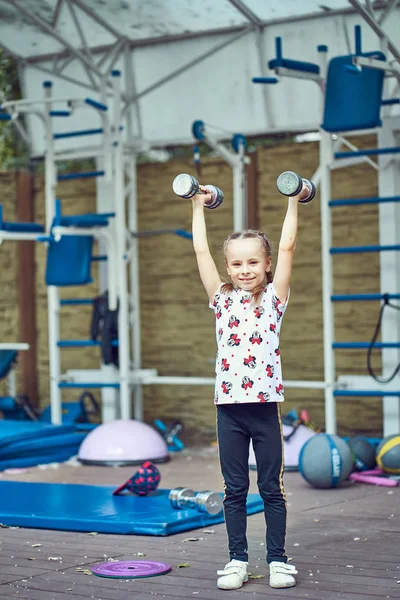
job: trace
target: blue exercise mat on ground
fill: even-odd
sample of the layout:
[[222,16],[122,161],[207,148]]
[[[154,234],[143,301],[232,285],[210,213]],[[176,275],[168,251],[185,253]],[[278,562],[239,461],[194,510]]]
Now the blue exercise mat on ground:
[[[202,527],[207,527],[224,521],[223,515],[209,516],[194,509],[178,510],[171,506],[168,497],[170,490],[159,489],[148,496],[123,495],[112,496],[115,486],[108,486],[0,481],[0,521],[3,525],[71,531],[164,536]],[[264,505],[258,494],[249,494],[247,502],[247,515],[263,511]]]
[[71,451],[70,456],[78,452],[80,445],[86,436],[86,433],[73,432],[63,434],[56,436],[48,436],[44,438],[39,438],[18,440],[6,446],[0,447],[0,462],[6,459],[24,458],[30,456],[50,455],[51,452],[60,453],[60,449],[64,455],[66,451]]
[[5,446],[23,440],[44,438],[50,436],[55,436],[76,431],[75,425],[56,425],[35,421],[1,420],[0,421],[0,449]]
[[0,460],[0,471],[4,471],[8,469],[23,469],[40,465],[55,463],[62,463],[68,461],[71,457],[78,453],[73,449],[68,448],[66,449],[55,449],[50,453],[45,453],[28,456],[24,456],[2,460]]

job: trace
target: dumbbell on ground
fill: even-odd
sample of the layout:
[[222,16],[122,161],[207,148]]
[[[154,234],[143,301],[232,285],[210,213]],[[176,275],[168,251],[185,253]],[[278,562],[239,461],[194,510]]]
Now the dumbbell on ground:
[[217,492],[207,491],[200,492],[196,494],[191,488],[179,487],[178,488],[172,489],[169,494],[169,499],[173,508],[182,509],[191,508],[203,513],[207,513],[211,515],[217,515],[222,511],[223,505],[223,500],[221,495]]
[[[183,198],[189,199],[199,192],[200,194],[199,183],[196,178],[188,174],[178,174],[173,181],[172,187],[175,194]],[[211,200],[204,205],[210,209],[216,208],[222,204],[224,197],[224,195],[221,189],[212,185],[208,184],[204,186],[209,194],[211,194]]]
[[285,171],[278,176],[277,183],[277,187],[280,193],[286,196],[294,196],[301,193],[301,197],[298,202],[305,203],[310,202],[314,197],[316,193],[316,188],[314,183],[307,179],[301,178],[297,173],[290,171]]

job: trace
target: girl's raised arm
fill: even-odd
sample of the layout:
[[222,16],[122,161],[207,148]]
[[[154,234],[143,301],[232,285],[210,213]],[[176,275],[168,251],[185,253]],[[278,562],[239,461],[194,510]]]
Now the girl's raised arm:
[[273,281],[276,293],[280,301],[284,304],[286,301],[289,293],[290,281],[293,263],[294,251],[296,246],[298,223],[298,201],[299,196],[288,197],[288,209],[283,223],[276,267]]
[[[221,283],[221,279],[214,261],[211,255],[208,244],[204,211],[204,203],[211,199],[210,194],[197,194],[192,197],[193,214],[192,225],[193,244],[196,256],[200,277],[209,298],[212,301]],[[203,186],[200,186],[200,190],[204,192]]]

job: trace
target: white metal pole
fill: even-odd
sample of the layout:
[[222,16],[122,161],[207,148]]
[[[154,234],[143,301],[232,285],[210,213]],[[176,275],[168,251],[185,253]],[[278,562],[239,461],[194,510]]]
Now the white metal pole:
[[333,280],[332,257],[330,253],[332,242],[332,223],[331,210],[328,204],[331,198],[331,181],[330,166],[333,160],[331,135],[321,129],[320,152],[320,175],[321,225],[322,291],[323,317],[323,335],[325,394],[325,432],[332,434],[336,434],[336,405],[333,393],[335,381],[335,358],[332,346],[334,339],[334,311],[331,299],[333,287]]
[[[141,327],[140,304],[139,251],[139,238],[133,237],[130,243],[129,284],[129,294],[130,304],[128,321],[130,332],[132,367],[134,371],[141,369]],[[129,191],[127,196],[128,226],[131,232],[138,231],[137,180],[137,171],[136,156],[131,150],[125,157]],[[126,92],[128,97],[132,97],[136,92],[133,69],[131,49],[126,45],[124,57],[125,65]],[[138,107],[133,107],[131,103],[126,112],[127,139],[131,141],[135,138],[133,109],[134,110],[139,134],[141,130],[140,123],[140,115]],[[142,384],[138,382],[133,384],[134,402],[134,419],[143,421],[143,391]]]
[[[140,290],[139,267],[139,255],[138,238],[132,238],[130,244],[130,291],[129,296],[131,305],[129,322],[131,333],[132,367],[134,371],[141,369],[141,330],[140,307]],[[128,224],[131,231],[138,231],[137,206],[136,169],[136,156],[131,153],[127,159],[127,171],[130,184],[130,188],[128,198]],[[137,420],[143,420],[143,390],[140,382],[135,384],[133,388],[134,396],[134,418]]]
[[120,71],[112,71],[114,112],[114,168],[115,190],[115,212],[116,238],[118,282],[118,299],[119,303],[118,326],[119,354],[119,370],[121,415],[121,419],[131,419],[132,413],[129,379],[129,372],[130,366],[129,362],[130,350],[128,321],[129,317],[126,256],[127,252],[126,243],[126,236],[124,178],[122,136],[120,131],[121,119],[121,86]]
[[[380,203],[379,208],[379,230],[380,244],[391,244],[395,245],[400,243],[400,205],[396,203]],[[392,155],[380,155],[378,159],[380,168],[378,172],[379,196],[400,196],[400,185],[399,164]],[[380,252],[380,293],[400,293],[400,252]],[[383,400],[383,436],[399,433],[400,429],[400,397],[386,396]],[[400,338],[400,324],[399,311],[389,308],[385,309],[381,327],[381,336],[382,342],[397,342]],[[389,117],[383,119],[382,129],[378,133],[378,141],[379,147],[395,147],[400,145],[400,132],[393,130],[399,118]],[[382,348],[382,377],[388,378],[400,362],[400,349]]]
[[[60,388],[58,386],[60,380],[61,370],[61,363],[60,350],[57,344],[60,336],[59,314],[60,316],[59,294],[57,286],[48,286],[47,290],[48,304],[48,322],[50,381],[50,392],[51,422],[54,424],[62,424],[62,396]],[[46,221],[46,231],[49,235],[54,215],[55,207],[57,174],[54,157],[54,147],[52,121],[50,114],[52,103],[51,99],[52,93],[52,83],[47,81],[43,84],[45,93],[44,118],[46,142],[45,161],[45,199]]]
[[213,149],[218,152],[231,167],[233,172],[233,227],[234,231],[241,231],[247,228],[247,195],[246,166],[250,161],[249,157],[246,157],[244,143],[239,143],[238,153],[234,153],[228,150],[224,145],[220,143],[211,135],[208,132],[204,134],[204,141]]
[[[112,109],[109,107],[103,120],[102,154],[96,158],[96,169],[105,172],[105,177],[96,178],[96,204],[97,212],[113,212],[114,208],[113,156],[113,138],[111,130]],[[99,293],[104,293],[108,288],[109,298],[115,298],[117,294],[116,251],[111,252],[111,245],[102,235],[98,240],[99,255],[107,255],[107,261],[98,264],[99,283]],[[111,422],[120,416],[120,391],[112,388],[101,388],[102,423]],[[116,378],[117,368],[112,364],[108,365],[101,363],[101,371],[110,379]],[[101,102],[108,106],[105,82],[101,81]],[[114,224],[110,235],[114,234],[113,247],[115,246],[115,228]],[[109,276],[113,273],[113,279]]]
[[[381,244],[400,244],[400,205],[396,203],[387,204],[383,203],[379,205],[379,238]],[[379,167],[378,176],[379,197],[400,195],[400,185],[399,164],[393,155],[379,155],[378,160]],[[380,252],[380,287],[381,293],[400,293],[400,253],[396,252]],[[391,106],[382,107],[382,127],[378,131],[378,147],[397,147],[400,143],[399,119],[391,116]],[[400,397],[386,396],[382,399],[383,421],[383,437],[398,433],[400,429]],[[385,310],[381,328],[382,342],[397,342],[400,338],[400,320],[398,311],[389,308]],[[382,348],[382,374],[384,378],[389,377],[400,361],[400,349],[390,349]],[[388,53],[387,41],[384,37],[381,41],[381,49],[384,54]],[[389,97],[389,81],[384,79],[384,97]]]
[[233,227],[234,231],[241,231],[247,229],[248,224],[247,215],[247,201],[246,176],[245,153],[245,146],[240,142],[238,151],[236,164],[233,168]]

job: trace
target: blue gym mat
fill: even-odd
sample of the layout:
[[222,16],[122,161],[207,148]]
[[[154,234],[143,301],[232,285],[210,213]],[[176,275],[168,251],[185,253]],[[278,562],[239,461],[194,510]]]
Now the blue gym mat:
[[82,442],[86,438],[86,433],[78,432],[62,433],[56,436],[48,436],[43,438],[18,440],[6,446],[0,448],[0,463],[4,460],[29,457],[32,456],[48,455],[52,452],[57,453],[71,451],[70,456],[77,453]]
[[[168,498],[169,490],[160,488],[147,497],[128,495],[113,496],[112,493],[116,486],[106,486],[0,481],[0,521],[3,525],[71,531],[109,533],[120,534],[164,536],[202,527],[208,527],[224,521],[223,513],[217,516],[209,516],[193,509],[179,510],[172,508]],[[247,504],[247,515],[263,511],[263,502],[258,494],[249,494]]]
[[74,432],[76,429],[74,425],[56,425],[35,421],[1,420],[0,421],[0,448],[21,440],[37,439],[50,436],[56,436],[62,434]]

